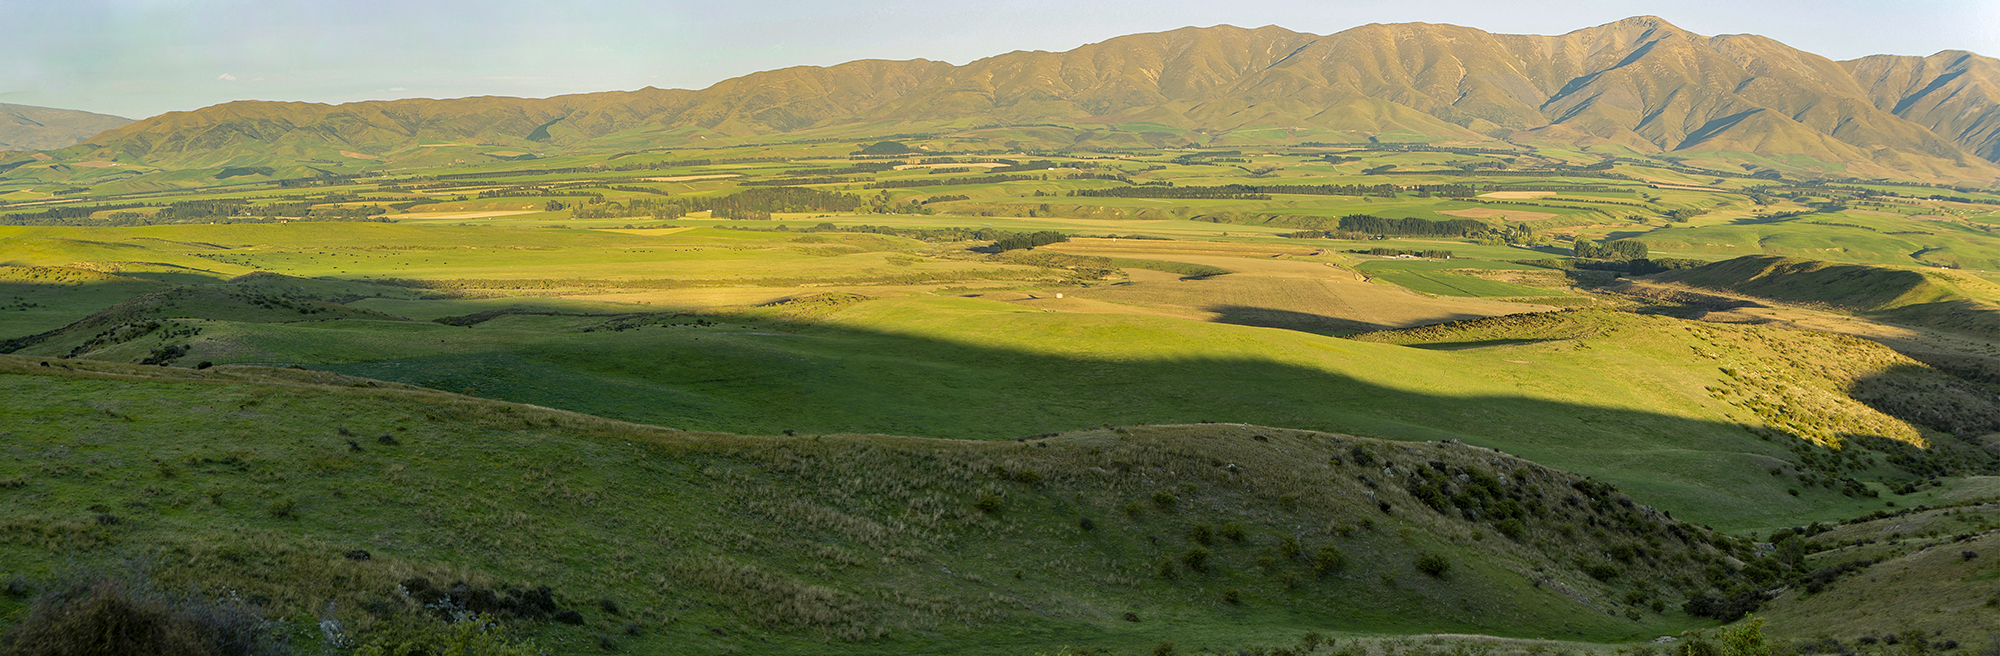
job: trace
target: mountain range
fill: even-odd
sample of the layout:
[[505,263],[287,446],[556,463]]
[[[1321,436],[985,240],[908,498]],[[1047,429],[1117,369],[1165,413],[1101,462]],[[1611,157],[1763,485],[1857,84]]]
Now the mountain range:
[[501,147],[539,154],[710,144],[792,133],[833,137],[1031,125],[1062,129],[1012,147],[1101,149],[1244,143],[1399,141],[1564,147],[1604,156],[1652,156],[1815,171],[1839,177],[1913,177],[1992,183],[2000,173],[2000,60],[1953,50],[1926,57],[1880,55],[1838,62],[1756,35],[1701,36],[1654,17],[1637,17],[1556,36],[1508,35],[1445,24],[1371,24],[1324,36],[1276,28],[1207,27],[1124,36],[1062,52],[1020,51],[959,65],[925,60],[863,60],[827,67],[793,67],[732,78],[699,91],[647,89],[530,99],[493,97],[324,104],[246,101],[154,117],[101,133],[64,155],[177,168],[313,162],[365,166],[417,157],[443,144]]
[[107,130],[132,123],[131,119],[82,111],[0,103],[0,151],[13,150],[50,150],[71,146]]

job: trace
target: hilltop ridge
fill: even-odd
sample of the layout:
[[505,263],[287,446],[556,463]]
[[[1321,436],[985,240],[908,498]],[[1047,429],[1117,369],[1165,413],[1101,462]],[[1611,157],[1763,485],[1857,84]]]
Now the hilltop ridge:
[[1292,143],[1369,141],[1560,145],[1604,156],[1700,157],[1732,162],[1779,156],[1806,168],[1845,175],[1919,177],[1986,183],[1998,179],[1993,60],[1968,54],[1837,62],[1755,35],[1701,36],[1656,17],[1636,17],[1556,36],[1504,35],[1448,24],[1371,24],[1323,36],[1271,26],[1249,29],[1225,25],[1123,36],[1061,52],[1017,51],[958,65],[926,60],[863,60],[826,67],[803,66],[749,74],[698,91],[649,89],[530,99],[493,97],[363,102],[338,105],[244,101],[153,117],[100,135],[62,154],[185,169],[281,163],[360,167],[422,157],[441,142],[465,140],[541,154],[698,144],[799,132],[832,138],[861,128],[879,133],[969,129],[985,125],[1057,124],[1073,131],[1068,143],[1020,144],[1040,148],[1100,148],[1226,145],[1276,130]]
[[132,119],[82,111],[0,103],[0,151],[13,150],[48,150],[62,148],[77,144],[103,131],[132,123]]

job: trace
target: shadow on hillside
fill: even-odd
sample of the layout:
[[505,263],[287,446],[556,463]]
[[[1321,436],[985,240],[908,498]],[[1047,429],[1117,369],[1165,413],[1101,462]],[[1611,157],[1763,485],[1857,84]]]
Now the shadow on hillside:
[[2000,394],[2000,385],[1956,378],[1944,383],[1938,379],[1937,369],[1909,364],[1897,364],[1878,374],[1861,379],[1846,391],[1849,396],[1883,413],[1913,424],[1963,437],[1974,437],[2000,431]]
[[[1836,518],[1853,504],[1839,496],[1794,498],[1763,472],[1772,458],[1792,458],[1780,443],[1763,441],[1734,424],[1631,409],[1685,398],[1624,379],[1645,370],[1582,372],[1606,377],[1600,386],[1569,367],[1553,378],[1488,375],[1462,367],[1492,366],[1489,359],[1453,361],[1440,354],[1402,358],[1395,347],[1303,335],[1266,342],[1199,329],[1200,324],[1120,317],[1076,323],[1072,314],[1000,313],[994,319],[1018,325],[980,326],[991,334],[1034,334],[1034,350],[999,346],[974,334],[961,341],[803,321],[716,316],[707,324],[690,323],[685,314],[605,315],[607,330],[575,329],[522,337],[443,325],[398,323],[398,339],[431,344],[400,358],[316,366],[323,370],[681,429],[757,434],[877,433],[960,439],[1013,439],[1095,426],[1216,422],[1303,428],[1411,441],[1459,439],[1616,482],[1647,502],[1700,521],[1744,527]],[[288,343],[312,353],[263,353],[262,358],[309,362],[338,352],[339,325],[369,336],[370,323],[330,318]],[[1337,325],[1315,315],[1227,307],[1232,323]],[[1552,393],[1588,400],[1593,391],[1633,390],[1650,396],[1571,402],[1549,400]],[[1497,344],[1439,345],[1445,349]]]
[[1461,342],[1443,342],[1409,345],[1413,348],[1441,351],[1456,351],[1501,346],[1532,344],[1553,341],[1557,341],[1552,339],[1493,339]]
[[173,285],[214,285],[227,282],[226,278],[217,275],[163,271],[137,271],[135,272],[122,272],[117,274],[126,277],[147,280]]
[[[1608,406],[1677,401],[1677,396],[1641,399],[1605,398],[1600,405],[1538,399],[1552,387],[1580,386],[1569,392],[1588,399],[1590,381],[1526,380],[1512,393],[1438,393],[1490,382],[1432,359],[1399,361],[1387,347],[1325,338],[1324,350],[1355,349],[1375,368],[1361,377],[1261,358],[1205,356],[1193,345],[1184,354],[1160,353],[1156,343],[1134,344],[1141,358],[1063,342],[1056,323],[1022,328],[1050,331],[1049,353],[823,325],[762,321],[708,328],[638,328],[619,337],[578,337],[484,353],[319,367],[326,370],[684,429],[760,434],[877,433],[963,439],[1015,439],[1094,426],[1215,422],[1292,427],[1413,441],[1462,440],[1534,459],[1550,466],[1615,481],[1649,503],[1710,524],[1763,527],[1839,517],[1856,503],[1829,489],[1789,498],[1781,481],[1764,473],[1772,459],[1793,459],[1780,441],[1766,441],[1735,424]],[[1606,391],[1645,388],[1617,379],[1634,372],[1604,371]],[[1444,349],[1500,346],[1499,343],[1439,345]]]
[[[1235,305],[1205,307],[1204,310],[1218,314],[1215,322],[1239,325],[1284,329],[1333,336],[1386,329],[1394,326],[1384,325],[1281,309]],[[1441,317],[1440,322],[1478,317],[1460,316]]]

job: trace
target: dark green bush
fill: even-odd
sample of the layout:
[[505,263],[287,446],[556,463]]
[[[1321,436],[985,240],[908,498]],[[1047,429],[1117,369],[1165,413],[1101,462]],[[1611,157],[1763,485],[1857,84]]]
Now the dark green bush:
[[1415,566],[1418,571],[1435,578],[1442,578],[1452,567],[1450,561],[1443,555],[1431,552],[1426,552],[1417,558]]
[[189,596],[171,597],[136,579],[93,576],[70,581],[36,597],[22,622],[8,631],[0,653],[9,656],[120,656],[131,654],[174,656],[263,656],[290,653],[287,646],[253,608],[238,603],[209,601]]
[[1199,572],[1207,571],[1208,564],[1214,552],[1204,547],[1193,547],[1183,554],[1181,561],[1188,569]]
[[1312,564],[1315,573],[1321,575],[1343,569],[1345,562],[1345,554],[1335,546],[1326,545],[1320,547],[1314,555]]

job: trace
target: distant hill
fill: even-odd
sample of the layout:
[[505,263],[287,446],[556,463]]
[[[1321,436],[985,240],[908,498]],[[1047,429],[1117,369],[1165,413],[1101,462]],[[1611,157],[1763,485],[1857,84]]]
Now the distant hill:
[[1896,321],[1989,337],[2000,336],[2000,307],[1963,289],[1964,281],[1939,272],[1769,256],[1746,256],[1691,269],[1660,274],[1655,279],[1797,303],[1820,305]]
[[878,133],[1052,123],[1073,131],[1062,143],[1027,144],[1035,148],[1154,147],[1197,144],[1395,141],[1559,145],[1609,156],[1646,154],[1758,167],[1770,163],[1845,176],[1917,177],[1985,183],[2000,179],[1995,60],[1960,52],[1921,58],[1879,57],[1840,63],[1755,35],[1700,36],[1653,17],[1637,17],[1557,36],[1505,35],[1443,24],[1371,24],[1324,37],[1280,28],[1208,27],[1120,37],[1062,52],[1013,52],[957,66],[933,61],[857,61],[830,67],[795,67],[734,78],[700,91],[648,89],[534,99],[490,97],[344,104],[241,102],[154,117],[96,137],[73,155],[174,167],[314,162],[363,166],[419,157],[438,144],[476,143],[546,153],[701,143],[712,138],[761,136],[848,126]]
[[[1906,326],[1916,326],[1988,340],[2000,337],[2000,304],[1993,303],[1994,287],[1972,276],[1957,275],[1952,272],[1830,262],[1772,256],[1748,256],[1651,276],[1656,281],[1677,283],[1850,313]],[[1969,352],[1901,340],[1898,350],[1913,358],[1963,378],[1991,383],[2000,382],[2000,359],[1989,352]],[[1989,417],[2000,410],[1981,410]]]
[[80,111],[0,103],[0,150],[49,150],[72,146],[104,131],[132,123],[132,119]]

